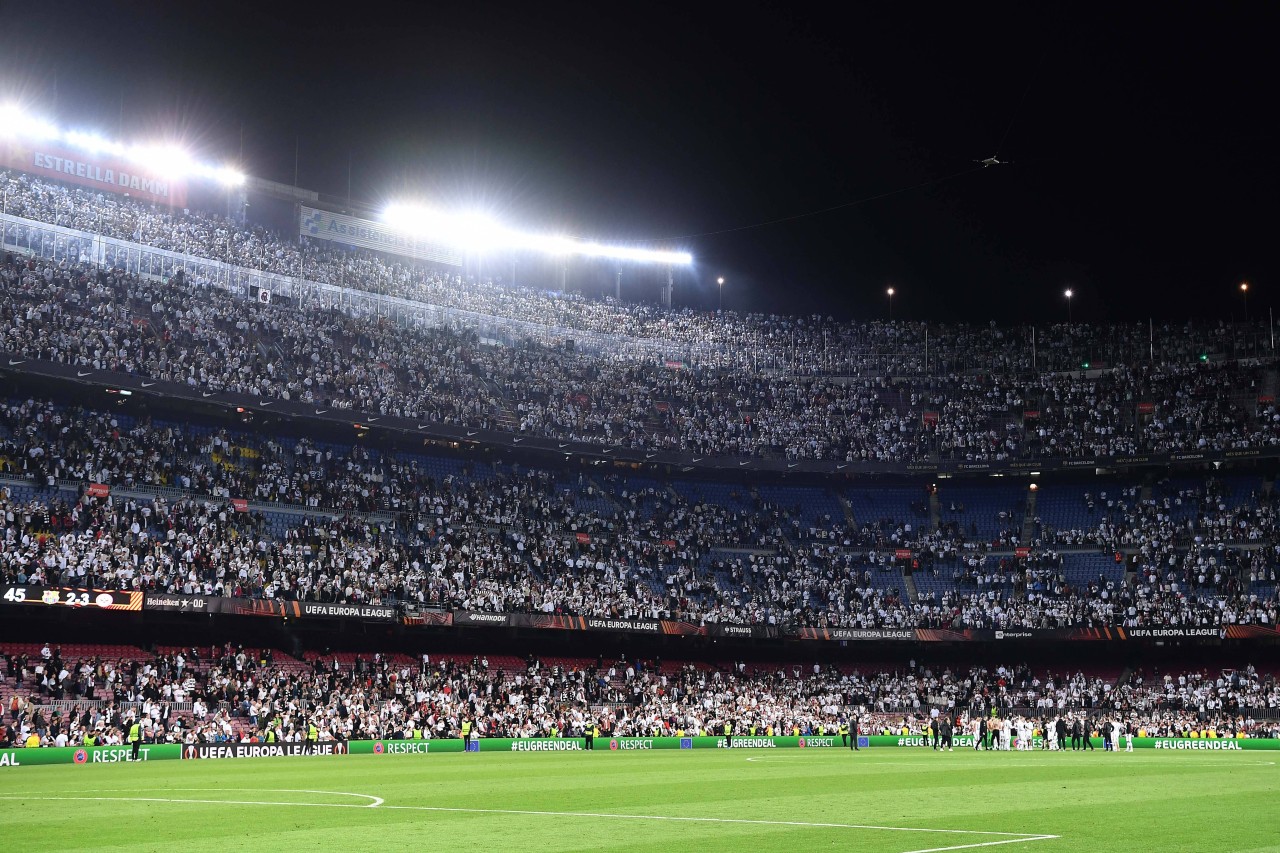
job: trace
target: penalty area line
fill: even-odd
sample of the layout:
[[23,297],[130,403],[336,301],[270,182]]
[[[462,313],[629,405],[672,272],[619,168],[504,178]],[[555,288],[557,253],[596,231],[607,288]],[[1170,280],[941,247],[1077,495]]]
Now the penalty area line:
[[1044,834],[957,829],[921,828],[839,823],[708,817],[553,811],[426,806],[382,805],[382,809],[469,813],[642,820],[674,822],[691,822],[812,828],[851,829],[960,835],[1000,836],[1005,840],[936,848],[908,852],[920,853],[1013,843],[1055,839],[1061,836]]

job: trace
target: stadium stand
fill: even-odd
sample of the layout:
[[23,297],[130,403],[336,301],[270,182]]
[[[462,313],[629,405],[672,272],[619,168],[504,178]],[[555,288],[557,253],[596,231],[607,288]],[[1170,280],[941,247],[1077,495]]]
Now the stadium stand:
[[[701,471],[600,468],[340,439],[301,419],[264,428],[172,407],[95,407],[61,392],[0,398],[0,580],[8,584],[455,610],[816,629],[1276,628],[1279,550],[1272,471],[1139,469],[1086,479],[1048,478],[1033,492],[1019,480],[912,482],[909,462],[1076,459],[1090,472],[1110,458],[1176,452],[1273,450],[1280,446],[1279,369],[1261,326],[1072,324],[1009,328],[679,311],[462,279],[455,273],[294,240],[210,213],[168,211],[19,174],[0,173],[6,200],[0,277],[0,345],[19,379],[26,359],[340,410],[615,447],[752,459],[878,461],[898,466],[896,479],[759,482]],[[3,742],[80,743],[87,731],[116,742],[128,713],[143,717],[151,740],[297,739],[305,722],[321,720],[325,737],[456,736],[463,716],[474,716],[486,735],[576,735],[592,719],[624,734],[714,731],[728,722],[762,731],[831,730],[856,706],[866,730],[919,733],[932,710],[974,719],[995,709],[1044,721],[1054,716],[1121,717],[1154,732],[1274,733],[1280,700],[1274,671],[1250,667],[1159,673],[1126,667],[904,667],[581,658],[308,652],[296,657],[268,648],[5,643]],[[179,257],[289,276],[297,285],[266,300]],[[109,251],[76,234],[114,237]],[[127,243],[179,255],[117,251]]]
[[[267,437],[206,423],[135,417],[31,398],[0,403],[0,464],[6,473],[3,569],[5,581],[254,597],[461,607],[472,610],[639,616],[747,624],[871,627],[1056,627],[1080,625],[1275,625],[1275,502],[1260,481],[1182,483],[1173,498],[1138,497],[1151,487],[1113,486],[1064,498],[1086,511],[1072,518],[1055,509],[1050,516],[1062,525],[1097,514],[1096,528],[1048,527],[1023,557],[1014,553],[1020,537],[999,533],[1022,528],[1029,519],[1028,492],[1007,487],[949,489],[958,515],[988,516],[976,541],[963,524],[946,520],[951,503],[933,525],[923,489],[841,491],[774,486],[758,491],[722,483],[613,477],[597,484],[588,474],[480,463],[421,453],[405,454],[302,438]],[[1200,495],[1195,513],[1176,522],[1164,505]],[[825,520],[845,500],[853,524]],[[253,500],[253,512],[235,512],[229,502],[243,494]],[[105,499],[87,493],[89,483],[105,483],[114,493]],[[894,559],[901,548],[916,556],[915,571]]]
[[299,660],[277,650],[212,647],[67,646],[29,643],[0,645],[5,667],[0,696],[6,710],[0,744],[22,743],[34,732],[42,745],[80,744],[87,733],[103,743],[120,743],[127,720],[142,719],[149,741],[193,743],[246,739],[300,740],[308,723],[318,724],[324,739],[457,737],[463,720],[473,720],[487,737],[581,737],[585,726],[599,724],[612,734],[717,733],[729,721],[741,732],[833,732],[858,707],[862,731],[920,734],[933,714],[975,719],[997,712],[1006,717],[1030,717],[1040,726],[1057,717],[1122,720],[1151,733],[1172,734],[1209,730],[1213,736],[1269,736],[1280,713],[1280,688],[1274,675],[1249,666],[1162,673],[1135,671],[1035,671],[1026,666],[880,668],[734,662],[725,665],[632,659],[442,655],[307,653]]
[[[931,327],[928,369],[914,348],[923,329],[882,324],[836,324],[825,320],[674,312],[455,280],[366,256],[319,251],[203,214],[171,214],[24,176],[2,175],[14,219],[3,226],[6,245],[35,255],[8,261],[3,272],[5,349],[33,358],[188,383],[190,387],[306,401],[337,408],[620,447],[687,451],[696,454],[839,461],[949,459],[1065,458],[1276,446],[1277,415],[1260,392],[1275,384],[1274,356],[1254,333],[1224,335],[1222,328],[1162,328],[1158,359],[1123,327],[1048,327],[1031,364],[1015,330]],[[92,257],[82,239],[38,236],[17,220],[90,228],[200,258],[396,294],[423,309],[396,320],[363,303],[328,304],[281,297],[267,305],[172,266],[143,270],[135,260]],[[465,310],[469,316],[523,321],[540,329],[577,330],[652,342],[649,349],[614,344],[592,352],[566,350],[561,336],[535,333],[497,345],[477,327],[451,326],[432,307]],[[1087,371],[1054,355],[1078,348],[1114,356]],[[692,341],[710,344],[715,356],[699,362],[683,352]]]

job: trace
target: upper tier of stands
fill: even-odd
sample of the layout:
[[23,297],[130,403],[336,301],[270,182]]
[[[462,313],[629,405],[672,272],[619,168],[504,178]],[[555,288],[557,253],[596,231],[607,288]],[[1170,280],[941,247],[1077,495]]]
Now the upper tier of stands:
[[[457,280],[381,258],[313,248],[200,213],[178,215],[20,175],[0,175],[10,216],[0,227],[7,245],[40,257],[3,268],[3,348],[31,358],[182,383],[193,389],[302,401],[328,408],[625,448],[712,455],[840,462],[879,461],[1048,459],[1276,447],[1280,420],[1273,400],[1280,383],[1266,327],[1199,324],[1150,328],[1077,324],[1021,329],[938,324],[923,324],[839,323],[827,319],[673,311]],[[164,261],[157,269],[94,244],[92,233],[106,233],[225,264],[244,264],[405,298],[422,309],[388,312],[375,300],[277,298],[269,305]],[[479,326],[427,309],[443,306],[549,329],[620,337],[619,342],[585,351],[565,349],[566,335],[529,334],[494,338]],[[622,344],[626,336],[666,343],[649,350]],[[697,359],[682,348],[710,342],[714,355]],[[48,231],[40,222],[59,222],[78,231]]]

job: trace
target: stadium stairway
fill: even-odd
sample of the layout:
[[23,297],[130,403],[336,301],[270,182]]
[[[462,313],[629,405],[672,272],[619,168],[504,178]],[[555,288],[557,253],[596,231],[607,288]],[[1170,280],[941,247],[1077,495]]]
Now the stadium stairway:
[[852,508],[847,496],[842,491],[838,490],[834,494],[838,501],[844,516],[847,530],[853,531],[857,529],[856,522]]
[[941,526],[941,508],[936,489],[930,491],[929,500],[929,530],[933,531],[938,530]]
[[1020,541],[1029,544],[1033,541],[1035,524],[1038,490],[1032,490],[1028,489],[1027,493],[1026,508],[1022,525]]
[[1136,548],[1122,550],[1125,556],[1125,570],[1121,580],[1125,588],[1132,589],[1136,588],[1138,581],[1137,567],[1140,563],[1140,560],[1135,560],[1134,555],[1140,554],[1140,549]]
[[912,605],[917,605],[919,601],[918,591],[914,579],[914,573],[909,571],[903,571],[904,584],[909,600]]
[[597,480],[593,477],[588,477],[587,481],[605,502],[612,507],[615,512],[622,513],[622,507],[614,495]]

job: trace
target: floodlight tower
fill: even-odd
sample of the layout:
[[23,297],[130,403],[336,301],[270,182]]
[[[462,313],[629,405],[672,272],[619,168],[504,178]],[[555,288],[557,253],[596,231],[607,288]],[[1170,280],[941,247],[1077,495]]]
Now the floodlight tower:
[[669,265],[667,267],[666,281],[661,292],[661,300],[664,307],[670,308],[672,304],[673,282],[674,284],[673,271],[673,267]]

